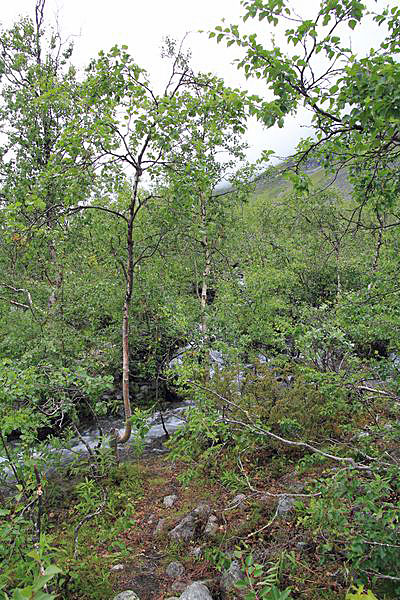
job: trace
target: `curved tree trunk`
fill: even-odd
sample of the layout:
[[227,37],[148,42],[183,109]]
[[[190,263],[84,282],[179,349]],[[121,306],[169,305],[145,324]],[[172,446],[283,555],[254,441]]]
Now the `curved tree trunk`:
[[136,173],[129,213],[127,236],[127,261],[125,271],[126,286],[122,320],[122,361],[123,381],[122,386],[125,421],[125,429],[121,436],[114,429],[112,432],[112,446],[118,461],[118,444],[122,444],[128,442],[131,436],[132,429],[131,420],[132,413],[130,397],[129,382],[130,377],[129,360],[129,311],[131,303],[133,288],[134,262],[133,251],[133,226],[137,211],[136,207],[139,182],[142,171],[138,168]]

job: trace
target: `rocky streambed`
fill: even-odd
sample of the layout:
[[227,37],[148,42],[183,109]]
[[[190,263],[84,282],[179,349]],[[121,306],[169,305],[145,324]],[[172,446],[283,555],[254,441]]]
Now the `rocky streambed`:
[[[109,434],[113,429],[122,434],[124,427],[123,419],[114,417],[99,419],[100,428],[103,433],[103,438],[99,437],[99,425],[91,425],[85,428],[76,436],[65,442],[59,439],[54,439],[30,450],[27,457],[40,465],[40,472],[48,474],[58,468],[71,462],[75,459],[86,455],[99,447],[108,447],[110,443],[110,438]],[[143,440],[145,450],[149,453],[157,453],[165,451],[162,442],[166,439],[167,435],[171,434],[184,424],[185,420],[184,415],[190,405],[189,401],[172,404],[163,411],[157,411],[146,421],[148,429]],[[0,457],[0,485],[5,488],[14,481],[14,472],[8,456],[4,453]],[[14,442],[12,446],[12,453],[18,468],[18,462],[26,459],[27,453],[19,450],[19,442]],[[132,448],[136,440],[134,431],[131,440],[126,447],[126,454]]]

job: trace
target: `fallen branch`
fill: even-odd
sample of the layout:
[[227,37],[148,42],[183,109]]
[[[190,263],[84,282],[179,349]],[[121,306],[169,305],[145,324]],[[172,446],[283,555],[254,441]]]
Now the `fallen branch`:
[[400,581],[400,577],[398,577],[386,575],[381,574],[377,572],[364,570],[365,569],[360,569],[365,573],[371,575],[378,578],[378,579],[382,579],[394,581]]
[[[241,421],[236,419],[231,419],[224,417],[221,421],[228,424],[238,425],[242,428],[247,429],[259,435],[270,438],[274,440],[289,446],[308,449],[315,453],[335,461],[349,464],[353,469],[364,471],[370,470],[370,466],[357,463],[352,457],[342,457],[323,451],[316,447],[306,442],[300,441],[296,441],[284,438],[254,423],[251,418],[247,410],[212,390],[190,380],[191,384],[212,394],[217,397],[222,401],[235,410],[243,413],[246,417],[248,422]],[[379,463],[386,466],[394,466],[387,463]]]

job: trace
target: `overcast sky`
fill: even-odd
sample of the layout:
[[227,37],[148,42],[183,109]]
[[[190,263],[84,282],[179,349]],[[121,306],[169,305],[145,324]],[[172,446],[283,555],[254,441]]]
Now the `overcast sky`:
[[[231,86],[237,86],[265,96],[265,89],[261,81],[247,81],[232,63],[238,52],[237,47],[228,49],[208,39],[208,35],[198,33],[199,28],[206,31],[214,28],[224,16],[228,23],[239,23],[242,12],[239,0],[111,0],[46,0],[47,21],[53,22],[57,17],[63,36],[75,35],[74,64],[84,65],[102,49],[107,50],[115,44],[127,44],[136,62],[148,70],[154,82],[164,81],[165,75],[160,55],[162,40],[166,35],[180,40],[187,32],[191,32],[187,39],[187,46],[191,48],[194,68],[219,75]],[[271,148],[281,157],[290,154],[301,137],[309,135],[309,130],[299,125],[308,117],[304,114],[287,119],[283,131],[277,128],[266,130],[254,122],[250,123],[247,139],[250,146],[249,159],[256,159],[262,150]],[[0,21],[4,27],[8,27],[21,15],[29,15],[33,17],[35,0],[14,0],[10,3],[3,0],[0,12]],[[319,5],[318,0],[293,0],[300,13],[304,15],[304,8],[311,10]],[[377,37],[372,28],[369,39],[358,39],[360,49]],[[250,20],[246,27],[254,30],[256,22]],[[263,24],[264,35],[268,35],[267,24]],[[378,5],[384,6],[383,0],[378,0]]]

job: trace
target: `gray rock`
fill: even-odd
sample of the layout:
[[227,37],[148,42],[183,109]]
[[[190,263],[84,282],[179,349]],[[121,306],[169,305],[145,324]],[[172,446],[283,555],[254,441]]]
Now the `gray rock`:
[[279,498],[279,499],[276,511],[277,511],[277,515],[282,516],[292,511],[295,502],[293,498],[289,496],[283,496]]
[[244,502],[246,499],[246,495],[241,493],[242,494],[237,494],[233,499],[230,505],[231,506],[236,506],[236,504],[239,508],[243,508],[244,504]]
[[198,504],[198,506],[193,510],[193,514],[194,514],[204,519],[205,519],[210,515],[211,511],[210,505],[204,502],[202,502]]
[[200,583],[195,582],[186,588],[182,595],[181,595],[179,600],[212,600],[212,597],[207,587]]
[[121,571],[124,569],[124,565],[122,564],[116,564],[111,567],[110,570],[114,572]]
[[115,596],[113,600],[140,600],[136,593],[131,590],[127,590],[120,593],[116,596]]
[[216,516],[214,515],[210,515],[204,530],[205,535],[209,537],[213,537],[218,530],[218,520]]
[[220,583],[220,587],[223,592],[230,592],[235,587],[235,583],[243,579],[244,575],[239,565],[238,561],[234,560],[231,564],[228,570],[224,571],[221,577]]
[[171,596],[173,597],[169,597],[164,600],[178,600],[180,599],[176,596]]
[[190,552],[190,554],[196,558],[197,559],[198,559],[202,556],[203,552],[202,548],[200,546],[193,548]]
[[176,495],[170,495],[165,497],[164,496],[163,503],[166,508],[171,508],[175,503],[178,498],[178,496]]
[[177,578],[183,575],[185,571],[184,567],[181,562],[176,561],[172,561],[166,568],[166,574],[170,577]]
[[296,549],[301,552],[302,551],[306,548],[307,544],[304,542],[298,542],[296,545]]
[[209,505],[205,503],[200,503],[193,511],[184,517],[176,527],[169,532],[169,537],[175,540],[180,541],[178,540],[188,541],[194,538],[197,530],[199,530],[210,514],[211,510]]
[[356,440],[358,440],[369,437],[370,435],[371,434],[367,431],[360,431],[351,439]]
[[160,519],[158,522],[154,532],[154,535],[157,536],[161,535],[163,532],[165,524],[165,519]]
[[196,530],[196,527],[198,520],[195,515],[189,514],[182,519],[178,525],[169,532],[169,537],[177,541],[181,540],[188,541],[194,538]]

